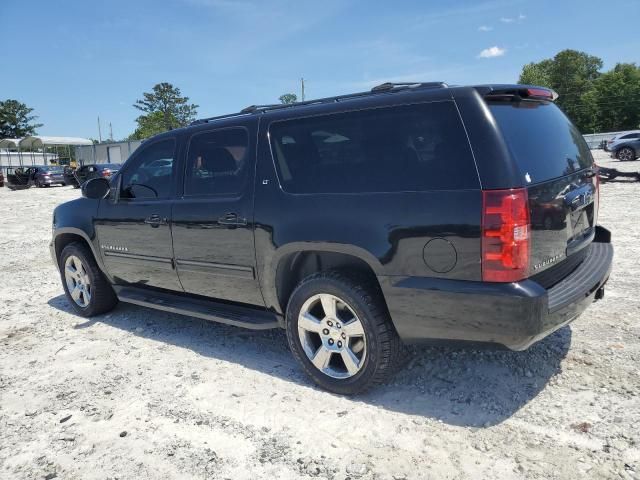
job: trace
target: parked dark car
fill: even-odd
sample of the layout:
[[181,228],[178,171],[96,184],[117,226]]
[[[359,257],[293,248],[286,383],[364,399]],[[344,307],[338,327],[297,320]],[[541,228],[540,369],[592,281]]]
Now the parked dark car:
[[117,173],[121,165],[108,163],[109,164],[90,164],[82,166],[76,169],[73,175],[75,181],[72,183],[75,188],[79,188],[82,184],[91,179],[100,177],[109,179],[110,178]]
[[76,169],[70,166],[65,166],[64,168],[64,172],[63,172],[66,185],[72,186],[75,188],[79,188],[80,186],[76,177],[75,174]]
[[55,208],[51,254],[59,270],[68,300],[79,315],[89,317],[112,310],[118,300],[251,329],[285,328],[292,353],[313,381],[332,392],[351,395],[388,378],[401,358],[401,344],[436,339],[481,341],[522,350],[575,319],[595,299],[602,298],[612,263],[613,251],[608,230],[598,225],[599,183],[591,154],[581,134],[553,102],[557,95],[548,89],[519,85],[491,85],[452,87],[437,83],[385,84],[366,92],[289,105],[251,106],[237,114],[200,120],[188,127],[160,134],[141,145],[112,180],[95,179],[83,184],[83,197]]
[[621,161],[631,161],[637,159],[640,155],[640,132],[633,132],[615,137],[608,144],[607,149],[610,153],[611,158],[615,158]]
[[33,184],[37,187],[48,187],[54,185],[62,186],[66,185],[64,177],[64,167],[60,166],[36,166],[30,168]]
[[6,179],[7,187],[12,190],[24,189],[29,188],[31,185],[29,174],[25,173],[25,168],[19,167],[8,167]]
[[3,172],[0,169],[0,187],[4,187],[4,183],[5,181]]
[[29,188],[33,186],[40,187],[48,187],[52,185],[65,185],[63,167],[59,166],[32,166],[28,167],[18,167],[10,168],[7,175],[7,186],[13,190]]

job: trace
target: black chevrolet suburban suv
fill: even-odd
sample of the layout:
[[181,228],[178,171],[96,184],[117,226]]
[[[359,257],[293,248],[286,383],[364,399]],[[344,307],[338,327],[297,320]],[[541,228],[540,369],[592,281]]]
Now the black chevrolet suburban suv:
[[98,177],[83,185],[83,197],[55,208],[51,252],[72,307],[83,317],[109,312],[120,301],[252,329],[285,328],[292,353],[306,372],[320,386],[341,394],[353,394],[386,379],[400,361],[402,344],[437,339],[489,342],[520,351],[576,318],[595,299],[602,298],[614,256],[609,232],[597,224],[599,196],[597,168],[580,133],[555,104],[555,91],[525,85],[489,85],[453,87],[433,82],[412,84],[383,84],[371,91],[287,105],[251,106],[236,114],[199,120],[187,127],[158,135],[144,142],[110,181]]

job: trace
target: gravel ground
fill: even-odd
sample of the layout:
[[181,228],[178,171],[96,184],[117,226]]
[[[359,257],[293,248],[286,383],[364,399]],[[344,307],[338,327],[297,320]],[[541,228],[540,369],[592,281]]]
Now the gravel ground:
[[[48,253],[51,213],[54,206],[79,194],[70,187],[12,192],[0,188],[0,478],[59,479],[166,479],[183,478],[232,479],[315,478],[339,479],[620,478],[640,478],[640,354],[639,235],[640,231],[639,184],[622,181],[603,185],[599,220],[612,230],[616,251],[614,271],[604,300],[595,304],[575,322],[524,352],[500,352],[449,347],[412,348],[409,362],[392,383],[355,398],[339,397],[314,388],[294,362],[281,331],[256,333],[122,304],[110,314],[87,320],[72,314]],[[628,170],[640,169],[640,162],[621,164],[596,153],[600,164]]]

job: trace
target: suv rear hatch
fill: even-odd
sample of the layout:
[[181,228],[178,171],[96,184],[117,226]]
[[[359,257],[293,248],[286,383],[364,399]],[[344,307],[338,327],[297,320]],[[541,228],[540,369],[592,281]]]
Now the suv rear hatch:
[[485,99],[519,170],[528,202],[529,228],[528,265],[526,277],[532,278],[546,288],[553,286],[577,267],[585,257],[595,235],[598,209],[598,181],[591,152],[579,131],[553,102],[556,96],[554,92],[545,89],[523,86],[502,91],[493,91],[485,95]]

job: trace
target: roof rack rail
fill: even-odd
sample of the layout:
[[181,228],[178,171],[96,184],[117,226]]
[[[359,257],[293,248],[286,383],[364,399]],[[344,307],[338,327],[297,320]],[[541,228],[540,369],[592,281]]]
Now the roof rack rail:
[[210,117],[199,119],[197,119],[191,122],[190,125],[195,125],[207,123],[215,120],[234,117],[244,115],[245,115],[249,112],[245,112],[241,111],[242,112],[237,112],[233,113]]
[[444,82],[438,81],[433,82],[386,82],[382,84],[376,86],[371,89],[372,94],[374,92],[388,91],[396,89],[405,88],[445,88],[449,86]]
[[374,87],[369,91],[355,93],[323,98],[304,101],[287,104],[275,104],[253,105],[246,107],[239,112],[230,114],[200,119],[193,121],[191,125],[201,124],[220,119],[265,112],[267,111],[291,108],[300,106],[338,102],[345,100],[399,90],[418,88],[445,88],[449,86],[444,82],[410,82],[396,83],[388,82]]

